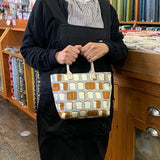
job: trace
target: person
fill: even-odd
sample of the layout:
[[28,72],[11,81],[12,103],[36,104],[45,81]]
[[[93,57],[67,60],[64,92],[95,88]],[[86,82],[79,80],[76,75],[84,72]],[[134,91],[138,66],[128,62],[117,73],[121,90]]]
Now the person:
[[[127,49],[123,41],[123,36],[119,31],[119,23],[116,12],[107,0],[37,0],[32,11],[25,31],[21,48],[21,53],[27,64],[40,71],[40,97],[37,116],[38,134],[38,139],[40,154],[42,160],[104,160],[105,155],[108,143],[109,135],[111,128],[113,113],[113,106],[114,94],[112,89],[111,107],[110,116],[107,117],[79,119],[70,119],[64,120],[60,118],[56,110],[50,82],[50,75],[54,73],[66,73],[66,64],[69,64],[71,69],[72,73],[87,73],[90,68],[90,62],[94,62],[95,70],[97,72],[112,72],[111,65],[117,65],[123,62],[127,54]],[[112,86],[113,84],[113,73],[112,75]]]

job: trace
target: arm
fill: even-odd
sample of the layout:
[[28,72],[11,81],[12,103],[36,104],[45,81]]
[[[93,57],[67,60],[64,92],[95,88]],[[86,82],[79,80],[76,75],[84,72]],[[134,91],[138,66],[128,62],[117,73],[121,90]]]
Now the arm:
[[119,32],[119,23],[118,19],[117,14],[113,7],[111,6],[112,21],[111,30],[111,41],[109,42],[105,42],[109,48],[109,52],[105,55],[105,57],[107,61],[108,62],[114,65],[118,65],[122,63],[125,59],[127,55],[127,51],[128,51],[126,46],[123,41],[123,37],[122,33]]
[[112,21],[111,28],[111,41],[102,43],[95,43],[91,42],[85,45],[81,50],[81,54],[90,62],[92,62],[102,57],[104,58],[107,64],[119,65],[119,64],[123,62],[126,57],[127,53],[127,48],[123,42],[123,40],[122,42],[123,37],[122,33],[119,32],[119,23],[118,18],[116,12],[111,5],[111,16],[112,14],[111,21]]
[[45,71],[53,69],[53,67],[55,67],[60,64],[56,61],[55,56],[56,53],[58,49],[47,49],[47,41],[45,38],[44,27],[43,22],[44,13],[46,9],[46,5],[44,0],[37,0],[34,6],[27,25],[24,35],[21,48],[21,53],[25,60],[27,64],[28,64],[32,67],[40,71]]

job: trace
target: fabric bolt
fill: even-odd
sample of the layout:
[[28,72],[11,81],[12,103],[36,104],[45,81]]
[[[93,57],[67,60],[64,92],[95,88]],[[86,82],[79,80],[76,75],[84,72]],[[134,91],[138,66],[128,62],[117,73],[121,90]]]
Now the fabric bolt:
[[13,78],[12,65],[12,56],[9,56],[8,60],[9,66],[10,79],[11,87],[11,96],[14,97],[14,89],[13,86],[14,88],[13,83]]
[[25,88],[25,84],[24,69],[23,60],[22,59],[18,59],[19,73],[19,82],[20,88],[19,86],[20,90],[19,88],[20,98],[20,102],[23,104],[21,105],[26,105],[26,99]]
[[14,98],[18,100],[18,91],[16,86],[18,85],[16,85],[17,83],[16,79],[17,81],[16,76],[16,57],[12,57],[12,65],[13,79],[13,86],[14,94]]
[[68,1],[68,23],[70,24],[82,26],[85,26],[97,28],[104,28],[104,25],[101,14],[101,11],[98,0],[66,0],[67,3]]

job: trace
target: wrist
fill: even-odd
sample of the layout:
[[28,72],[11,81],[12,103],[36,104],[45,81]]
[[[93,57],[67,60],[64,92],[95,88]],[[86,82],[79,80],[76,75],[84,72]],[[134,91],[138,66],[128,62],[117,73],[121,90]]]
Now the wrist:
[[59,51],[55,53],[55,58],[58,63],[58,54],[61,52]]
[[105,43],[103,43],[104,47],[104,52],[106,55],[109,51],[109,46]]

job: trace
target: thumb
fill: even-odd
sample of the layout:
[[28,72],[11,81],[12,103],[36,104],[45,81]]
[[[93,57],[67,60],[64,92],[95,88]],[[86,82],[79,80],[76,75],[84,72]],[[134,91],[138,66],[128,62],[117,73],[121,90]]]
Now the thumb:
[[82,45],[75,45],[74,47],[80,50],[82,49]]

